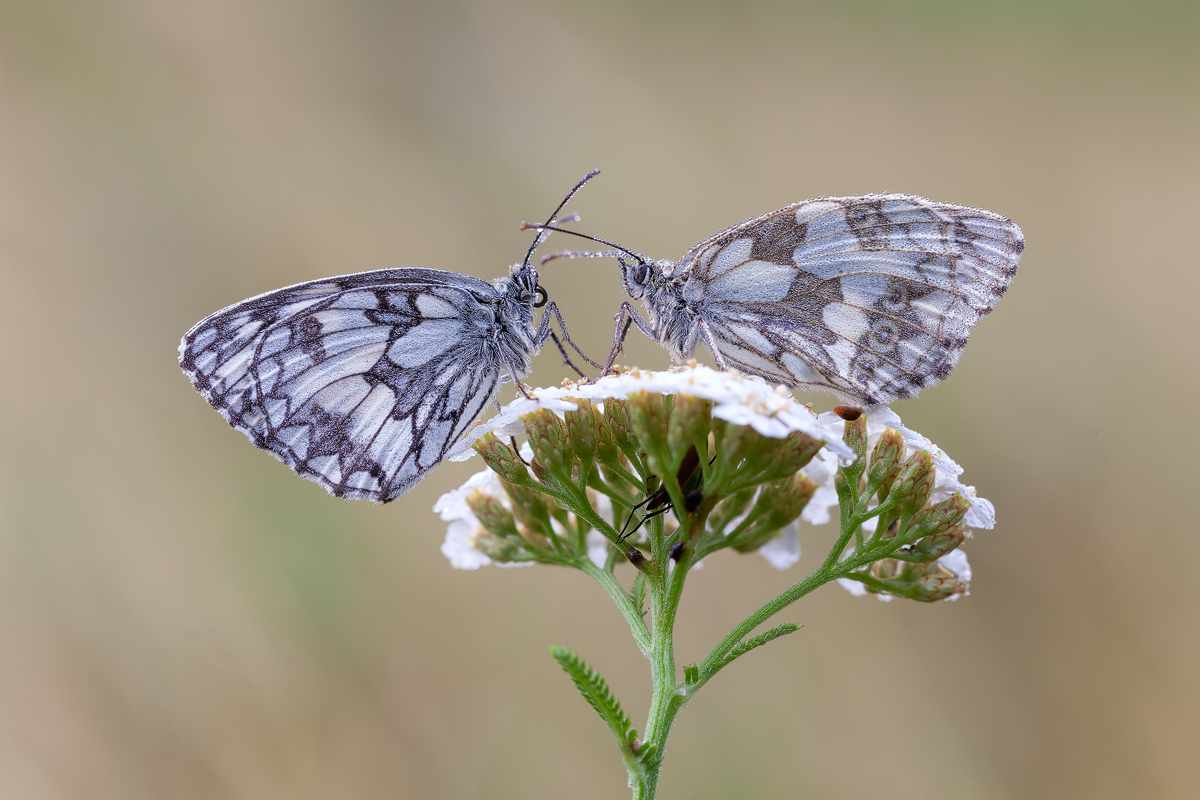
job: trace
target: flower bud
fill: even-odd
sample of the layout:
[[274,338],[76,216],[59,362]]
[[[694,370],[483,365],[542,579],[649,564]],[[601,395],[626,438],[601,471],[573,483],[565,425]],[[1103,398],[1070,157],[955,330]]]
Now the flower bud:
[[776,440],[778,445],[767,466],[763,476],[764,481],[775,480],[793,475],[806,465],[815,457],[822,447],[824,443],[799,431],[794,431],[782,440]]
[[536,549],[549,550],[551,547],[549,540],[542,534],[536,530],[526,525],[519,525],[518,532],[521,538],[530,546]]
[[520,552],[520,548],[509,541],[495,536],[487,530],[479,529],[471,538],[472,546],[483,553],[496,562],[506,562],[513,561]]
[[910,563],[890,558],[873,563],[871,567],[872,575],[887,585],[891,594],[924,602],[932,602],[946,599],[954,595],[966,593],[968,586],[967,581],[936,561],[932,563]]
[[880,437],[872,451],[868,475],[868,485],[869,489],[878,491],[881,500],[885,498],[900,469],[905,447],[903,438],[895,429],[887,428]]
[[540,479],[547,475],[563,480],[570,480],[570,468],[573,462],[573,455],[566,450],[564,425],[555,413],[542,407],[522,417],[535,458],[532,467]]
[[857,464],[863,464],[868,440],[866,416],[861,415],[853,419],[846,421],[844,427],[843,440],[854,452],[858,456]]
[[673,460],[678,463],[697,442],[707,438],[711,420],[712,401],[684,394],[678,394],[674,398],[669,420],[669,428],[667,436],[668,448]]
[[619,398],[609,398],[604,401],[604,415],[608,430],[614,443],[619,448],[627,454],[631,452],[636,453],[642,449],[638,442],[630,417],[630,411],[628,403],[624,400]]
[[505,483],[504,488],[513,504],[513,513],[517,521],[527,527],[537,530],[546,530],[550,525],[549,515],[550,510],[544,495],[532,489],[520,485]]
[[[661,394],[642,391],[636,391],[629,396],[630,421],[642,449],[649,453],[666,445],[669,413]],[[660,470],[668,465],[659,465]]]
[[914,513],[928,503],[935,477],[935,469],[932,457],[927,451],[917,450],[904,463],[889,493],[888,499],[895,499],[899,504],[900,510],[905,513]]
[[960,527],[955,527],[945,531],[925,537],[909,547],[902,548],[892,554],[895,558],[910,562],[921,563],[931,563],[941,558],[959,547],[966,538],[964,530]]
[[713,509],[708,518],[708,530],[716,534],[724,535],[735,519],[743,513],[755,495],[756,487],[751,487],[742,490],[724,499]]
[[603,421],[589,399],[571,399],[578,406],[573,410],[564,413],[564,424],[568,445],[582,462],[591,462],[602,441]]
[[466,502],[482,526],[496,537],[503,538],[518,536],[515,520],[512,512],[505,508],[499,499],[476,490],[467,497]]
[[950,498],[917,512],[910,523],[910,529],[916,531],[918,536],[933,536],[944,532],[958,525],[971,507],[970,502],[960,494],[956,494]]
[[730,475],[736,473],[739,479],[737,483],[745,486],[746,479],[760,479],[759,473],[769,464],[781,440],[763,436],[748,425],[737,425],[725,423],[720,448],[720,458],[725,465],[722,470],[723,474]]
[[933,602],[947,599],[953,595],[965,594],[968,589],[968,583],[953,573],[937,563],[926,565],[928,571],[915,582],[915,592],[911,595],[913,599],[924,602]]
[[495,472],[506,482],[515,482],[527,480],[529,476],[527,466],[509,444],[502,441],[493,433],[487,433],[472,446],[481,456],[489,468]]
[[764,485],[755,506],[756,510],[764,510],[763,514],[736,538],[733,548],[742,553],[756,550],[779,531],[797,518],[816,491],[817,485],[802,473],[797,473],[793,477]]

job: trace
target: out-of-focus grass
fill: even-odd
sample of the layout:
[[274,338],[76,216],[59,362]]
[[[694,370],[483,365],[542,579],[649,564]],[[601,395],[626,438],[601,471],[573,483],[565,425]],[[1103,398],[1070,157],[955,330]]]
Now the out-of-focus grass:
[[[665,258],[724,226],[807,196],[894,190],[995,209],[1023,225],[1029,245],[1013,290],[978,330],[952,379],[897,410],[967,466],[966,478],[998,504],[1000,527],[967,546],[977,577],[969,600],[933,607],[859,600],[828,588],[786,615],[806,628],[723,674],[685,714],[667,762],[664,796],[1189,797],[1198,697],[1196,539],[1188,512],[1196,452],[1194,342],[1200,67],[1195,4],[859,3],[817,8],[784,3],[436,4],[14,2],[0,9],[0,580],[0,795],[18,797],[622,797],[624,775],[606,734],[546,653],[550,642],[569,644],[598,666],[631,711],[645,713],[646,669],[602,594],[579,577],[550,570],[452,572],[438,551],[443,529],[428,507],[478,465],[445,465],[408,497],[386,508],[338,502],[249,446],[196,396],[173,363],[178,336],[203,315],[258,291],[337,273],[415,263],[496,278],[525,250],[517,222],[542,216],[587,168],[606,171],[575,203],[586,229]],[[757,558],[719,558],[695,576],[681,616],[680,660],[696,659],[738,619],[800,573],[778,575]],[[621,295],[613,264],[589,261],[549,265],[543,280],[588,351],[602,354]],[[634,339],[627,360],[656,368],[667,362],[656,346]],[[548,353],[531,378],[542,385],[566,374]],[[819,553],[830,532],[806,531],[806,554]]]

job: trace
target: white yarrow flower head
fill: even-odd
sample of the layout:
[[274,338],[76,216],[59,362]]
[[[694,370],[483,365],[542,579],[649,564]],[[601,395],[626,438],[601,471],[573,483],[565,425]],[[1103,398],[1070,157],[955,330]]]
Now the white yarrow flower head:
[[[472,570],[495,563],[481,544],[486,542],[490,535],[480,522],[468,501],[475,494],[495,499],[506,509],[511,509],[511,504],[496,473],[488,469],[475,474],[463,486],[441,496],[432,509],[448,524],[446,536],[441,549],[454,568]],[[519,566],[530,562],[501,562],[501,566]]]
[[[973,529],[994,526],[994,507],[958,480],[963,469],[927,438],[905,426],[891,409],[839,409],[817,416],[783,388],[731,371],[719,371],[694,364],[664,372],[627,370],[590,383],[531,389],[475,428],[450,452],[450,460],[464,460],[480,452],[490,468],[442,498],[435,507],[450,524],[443,550],[455,567],[472,569],[490,563],[549,563],[608,571],[625,559],[642,569],[658,560],[690,558],[690,569],[718,548],[759,553],[779,570],[799,562],[805,527],[845,519],[835,508],[850,500],[868,516],[846,543],[837,563],[848,565],[840,582],[853,592],[927,600],[953,599],[966,593],[971,571],[958,547]],[[518,453],[512,446],[521,435],[527,440]],[[879,556],[854,566],[872,552]]]
[[662,372],[654,372],[635,369],[604,377],[591,384],[569,384],[559,387],[528,389],[529,398],[520,397],[506,405],[498,415],[474,427],[447,455],[449,461],[467,460],[474,455],[472,445],[489,432],[501,437],[515,436],[524,432],[523,416],[539,408],[551,409],[560,415],[576,407],[575,399],[586,399],[598,402],[608,399],[627,399],[636,393],[647,392],[668,395],[681,394],[713,402],[712,417],[738,425],[749,426],[764,436],[781,439],[794,432],[801,432],[824,441],[835,455],[851,461],[854,454],[841,442],[840,433],[820,424],[810,410],[796,401],[785,387],[772,385],[758,377],[743,375],[735,371],[719,371],[694,363]]
[[[861,457],[851,470],[866,482],[866,509],[880,512],[899,502],[900,507],[883,514],[890,526],[879,532],[879,515],[867,519],[842,556],[843,564],[860,553],[886,544],[902,520],[914,541],[897,549],[891,557],[872,561],[869,568],[837,582],[856,596],[872,593],[884,601],[900,595],[921,600],[954,600],[969,593],[970,565],[958,546],[971,535],[971,528],[993,529],[996,515],[992,504],[958,479],[964,469],[927,438],[904,426],[896,413],[886,408],[867,410],[841,408],[818,416],[818,421],[831,432],[839,432],[848,443],[858,441]],[[818,491],[825,497],[837,494],[837,475],[828,476]],[[915,504],[903,509],[905,490],[920,498]]]

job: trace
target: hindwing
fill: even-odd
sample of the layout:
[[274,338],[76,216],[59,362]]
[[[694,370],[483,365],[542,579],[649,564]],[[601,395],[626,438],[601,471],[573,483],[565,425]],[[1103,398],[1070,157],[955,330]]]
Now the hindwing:
[[740,370],[797,387],[826,391],[872,405],[909,397],[944,378],[957,364],[972,326],[992,309],[1014,277],[1025,240],[1013,221],[988,211],[940,203],[909,195],[869,195],[803,201],[731,228],[695,246],[674,268],[671,275],[712,331],[722,356]]
[[495,323],[499,291],[484,281],[456,273],[427,269],[400,269],[360,273],[296,285],[240,302],[204,319],[182,338],[179,364],[206,400],[257,446],[272,453],[304,478],[318,482],[335,496],[387,502],[407,492],[436,465],[494,395],[500,375],[500,360],[489,332]]

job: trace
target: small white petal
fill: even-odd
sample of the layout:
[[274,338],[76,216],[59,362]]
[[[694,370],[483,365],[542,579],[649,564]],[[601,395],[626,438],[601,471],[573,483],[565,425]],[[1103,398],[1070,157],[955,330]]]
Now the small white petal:
[[[972,571],[965,553],[959,548],[938,559],[938,564],[953,573],[965,584],[969,585],[972,575]],[[945,599],[949,602],[970,594],[969,588],[962,592],[954,594]]]
[[772,566],[781,571],[789,568],[799,560],[801,555],[801,549],[798,532],[799,527],[797,522],[793,522],[782,530],[778,535],[759,548],[757,552],[765,558]]
[[457,569],[474,570],[493,563],[487,555],[474,548],[473,535],[478,528],[465,520],[456,520],[448,526],[446,536],[440,551],[448,558],[452,567]]
[[828,524],[831,520],[830,509],[839,505],[839,502],[834,484],[834,478],[837,472],[838,462],[837,456],[825,447],[801,471],[818,486],[813,496],[806,505],[801,514],[801,519],[813,525]]
[[842,587],[852,595],[858,597],[868,594],[866,587],[861,582],[844,578],[840,578],[836,580]]

